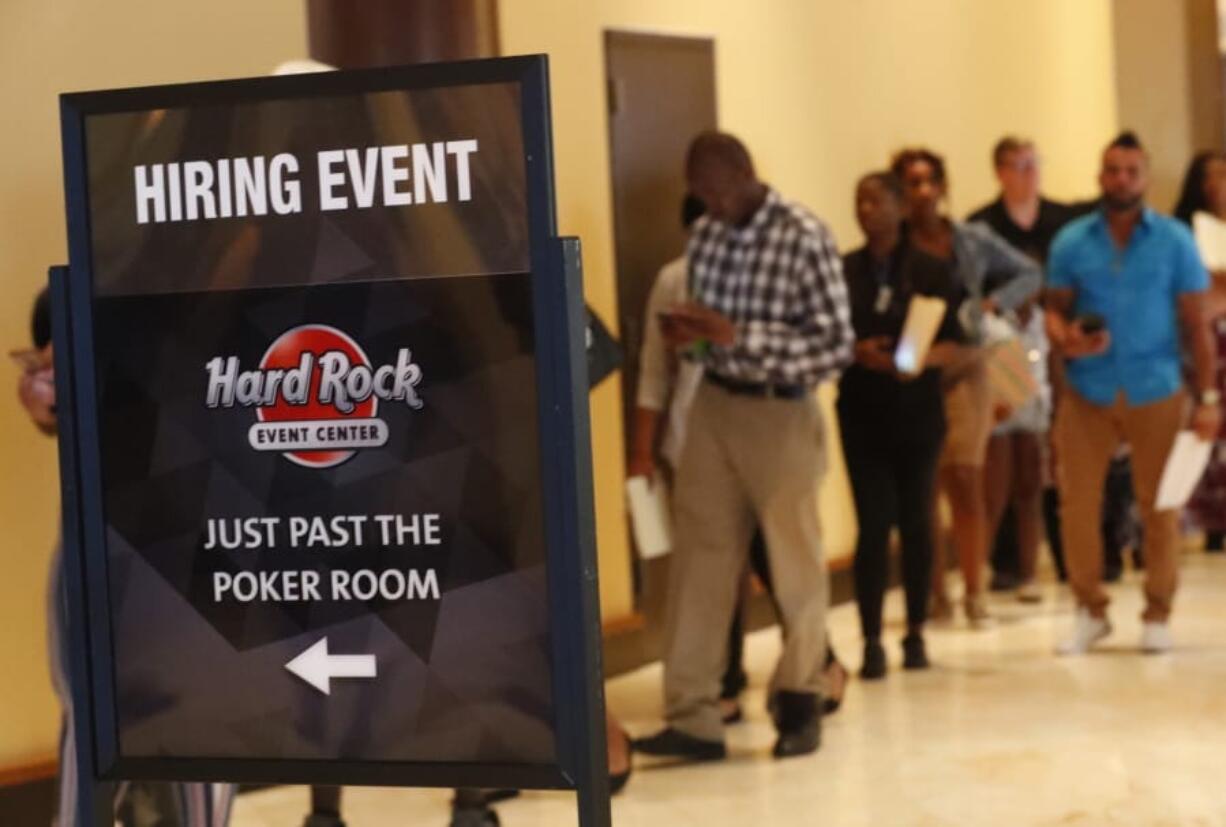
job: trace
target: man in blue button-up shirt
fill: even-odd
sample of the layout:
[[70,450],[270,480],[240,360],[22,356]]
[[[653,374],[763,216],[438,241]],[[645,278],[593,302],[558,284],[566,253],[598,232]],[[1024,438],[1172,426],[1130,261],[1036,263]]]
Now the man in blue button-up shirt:
[[1069,579],[1079,605],[1073,633],[1058,649],[1063,654],[1082,654],[1111,631],[1106,615],[1108,599],[1101,585],[1102,547],[1099,529],[1103,483],[1111,458],[1122,441],[1131,445],[1134,489],[1145,529],[1146,571],[1142,650],[1162,653],[1172,646],[1167,624],[1176,587],[1178,542],[1177,510],[1154,510],[1159,482],[1176,435],[1189,421],[1181,368],[1182,345],[1193,354],[1196,397],[1190,425],[1203,440],[1215,439],[1221,414],[1215,383],[1215,353],[1203,306],[1208,277],[1189,231],[1176,220],[1155,213],[1144,204],[1149,165],[1145,151],[1132,133],[1123,133],[1104,150],[1100,180],[1102,208],[1069,224],[1055,239],[1048,262],[1047,327],[1052,344],[1066,358],[1068,386],[1060,399],[1053,437],[1064,518],[1063,531]]

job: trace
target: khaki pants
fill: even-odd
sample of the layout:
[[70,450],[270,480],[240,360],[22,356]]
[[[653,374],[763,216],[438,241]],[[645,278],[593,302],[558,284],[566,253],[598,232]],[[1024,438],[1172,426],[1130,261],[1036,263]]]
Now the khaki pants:
[[1186,396],[1182,391],[1158,402],[1128,407],[1122,396],[1109,406],[1095,405],[1066,386],[1059,401],[1053,435],[1062,513],[1062,532],[1069,580],[1078,604],[1096,617],[1104,617],[1109,600],[1102,586],[1103,551],[1100,528],[1104,481],[1112,457],[1122,441],[1130,444],[1134,494],[1141,513],[1144,530],[1146,620],[1165,621],[1169,616],[1177,584],[1178,510],[1154,510],[1158,487],[1170,450],[1186,418]]
[[665,705],[669,724],[692,737],[722,741],[722,725],[718,704],[721,676],[726,666],[728,633],[756,520],[764,533],[784,635],[784,647],[772,683],[773,690],[820,694],[826,647],[825,618],[828,601],[828,576],[823,559],[815,499],[823,462],[821,416],[812,397],[796,400],[766,399],[735,395],[706,383],[697,391],[675,484],[674,516],[676,543],[670,572],[669,617],[665,658]]

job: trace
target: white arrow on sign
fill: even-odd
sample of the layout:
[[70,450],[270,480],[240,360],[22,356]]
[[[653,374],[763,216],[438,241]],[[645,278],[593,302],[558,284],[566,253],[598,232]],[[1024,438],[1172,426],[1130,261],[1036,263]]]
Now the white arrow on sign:
[[377,664],[375,655],[330,655],[328,651],[328,638],[324,637],[286,664],[285,668],[326,695],[330,695],[332,678],[373,678],[377,676]]

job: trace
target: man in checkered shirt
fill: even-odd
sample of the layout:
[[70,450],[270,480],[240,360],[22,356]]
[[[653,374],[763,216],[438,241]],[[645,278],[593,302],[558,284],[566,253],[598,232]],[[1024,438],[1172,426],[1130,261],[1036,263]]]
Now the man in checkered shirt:
[[706,133],[694,140],[686,159],[689,190],[707,205],[707,216],[696,225],[688,251],[691,301],[660,317],[666,339],[704,362],[705,378],[693,405],[675,483],[675,556],[672,564],[665,683],[667,729],[634,745],[641,753],[711,761],[726,756],[718,701],[719,679],[726,655],[726,635],[737,600],[738,586],[755,524],[764,532],[784,636],[784,647],[772,682],[771,707],[779,736],[774,749],[776,758],[811,753],[820,745],[821,678],[826,654],[825,625],[829,589],[817,517],[817,490],[824,463],[823,424],[812,390],[821,382],[835,378],[852,359],[854,337],[839,255],[829,230],[803,208],[786,201],[757,178],[750,156],[739,140],[727,134]]

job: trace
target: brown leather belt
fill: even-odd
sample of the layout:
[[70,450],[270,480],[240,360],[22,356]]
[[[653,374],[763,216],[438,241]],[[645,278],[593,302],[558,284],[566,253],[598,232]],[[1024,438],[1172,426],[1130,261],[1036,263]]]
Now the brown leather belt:
[[706,373],[706,380],[732,394],[760,398],[793,400],[800,399],[808,395],[809,391],[806,386],[793,384],[789,385],[782,384],[745,382],[731,379],[712,373]]

